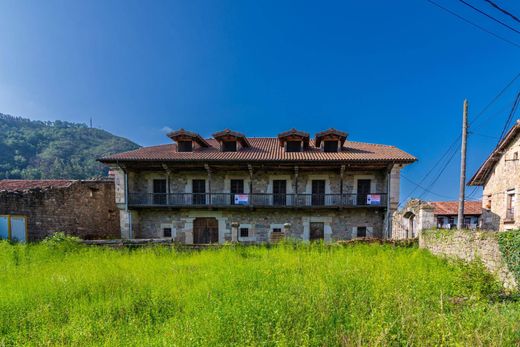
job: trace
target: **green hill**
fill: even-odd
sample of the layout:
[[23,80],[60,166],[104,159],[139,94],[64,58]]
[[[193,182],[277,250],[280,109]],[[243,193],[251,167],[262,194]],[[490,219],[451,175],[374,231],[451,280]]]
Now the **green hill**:
[[136,149],[138,145],[127,139],[113,135],[106,131],[88,127],[84,124],[80,124],[61,121],[48,122],[38,121],[7,115],[0,113],[0,179],[7,178],[39,179],[48,178],[64,178],[83,179],[107,174],[107,168],[95,160],[101,156]]

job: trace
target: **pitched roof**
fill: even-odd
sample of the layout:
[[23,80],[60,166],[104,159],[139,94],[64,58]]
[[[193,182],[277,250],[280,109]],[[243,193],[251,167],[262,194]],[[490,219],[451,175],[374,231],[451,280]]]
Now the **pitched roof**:
[[516,124],[513,126],[489,156],[486,160],[480,167],[468,183],[468,185],[473,186],[479,186],[484,185],[496,164],[501,158],[504,152],[507,148],[517,137],[520,133],[520,120],[517,120]]
[[66,188],[73,184],[76,180],[66,180],[62,179],[50,180],[21,180],[9,179],[0,180],[0,191],[23,191],[35,189]]
[[181,128],[181,129],[174,131],[171,132],[166,135],[174,141],[178,141],[180,139],[186,139],[188,138],[200,145],[202,147],[207,147],[209,146],[207,142],[197,133],[189,131],[186,130]]
[[225,139],[229,137],[234,138],[238,141],[240,142],[243,147],[250,147],[250,144],[245,135],[242,133],[228,129],[224,129],[223,131],[220,131],[213,134],[213,137],[219,141]]
[[248,139],[252,147],[240,149],[236,152],[220,152],[218,142],[214,139],[207,139],[209,148],[195,147],[192,152],[177,152],[175,144],[169,144],[142,148],[101,158],[101,162],[108,163],[120,161],[254,161],[283,161],[287,162],[298,161],[350,161],[354,162],[361,161],[381,161],[409,163],[416,161],[415,157],[393,146],[347,141],[339,152],[324,152],[314,146],[314,141],[310,139],[310,146],[301,152],[285,152],[284,148],[279,146],[279,138],[269,137]]
[[329,136],[337,138],[341,141],[341,145],[343,145],[348,135],[346,132],[343,132],[333,128],[329,128],[329,129],[319,132],[315,134],[315,143],[317,147],[320,147],[321,142],[325,137]]
[[[443,202],[429,202],[430,205],[434,207],[434,215],[458,215],[458,201],[445,201]],[[482,215],[482,203],[479,201],[465,201],[464,206],[464,215]]]

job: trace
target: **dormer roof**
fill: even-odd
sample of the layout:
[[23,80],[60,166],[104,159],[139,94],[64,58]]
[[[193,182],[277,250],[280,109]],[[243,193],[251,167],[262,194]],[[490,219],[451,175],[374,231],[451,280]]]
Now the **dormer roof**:
[[168,133],[167,136],[171,139],[176,142],[183,141],[191,141],[196,142],[199,146],[204,147],[210,147],[209,143],[197,133],[189,131],[186,130],[181,128],[181,129]]
[[320,147],[322,141],[327,140],[339,140],[342,147],[348,136],[348,133],[344,132],[338,130],[333,128],[329,128],[329,129],[319,132],[315,134],[315,145],[316,147]]
[[309,140],[310,138],[309,133],[293,128],[289,130],[278,134],[278,137],[280,146],[284,146],[284,143],[288,141],[303,141],[304,148],[309,146]]
[[228,129],[224,129],[224,130],[214,133],[213,136],[216,140],[220,142],[225,141],[236,141],[240,143],[242,147],[251,147],[251,145],[245,135],[242,133]]

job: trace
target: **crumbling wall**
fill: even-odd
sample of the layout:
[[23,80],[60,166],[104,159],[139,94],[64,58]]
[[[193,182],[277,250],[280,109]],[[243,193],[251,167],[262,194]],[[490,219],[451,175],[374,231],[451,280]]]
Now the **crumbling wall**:
[[69,187],[63,188],[34,189],[22,191],[0,191],[0,214],[8,214],[25,215],[28,219],[28,241],[38,241],[55,232],[62,232],[85,239],[96,239],[119,238],[120,230],[119,211],[116,206],[115,202],[114,181],[75,181]]

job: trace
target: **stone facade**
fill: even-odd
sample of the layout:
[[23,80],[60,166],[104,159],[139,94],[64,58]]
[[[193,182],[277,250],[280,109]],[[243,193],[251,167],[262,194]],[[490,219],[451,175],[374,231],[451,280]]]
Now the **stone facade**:
[[[282,229],[284,224],[289,223],[291,228],[286,237],[309,241],[310,227],[312,223],[323,223],[325,241],[344,240],[358,237],[358,228],[363,227],[363,233],[366,237],[385,238],[387,227],[387,211],[393,212],[399,201],[399,171],[402,166],[398,164],[389,174],[384,170],[343,172],[343,178],[338,171],[300,172],[296,175],[292,171],[274,170],[256,170],[252,176],[248,171],[216,170],[211,173],[211,179],[206,171],[172,171],[128,170],[124,171],[116,167],[110,168],[115,175],[116,189],[116,199],[121,215],[121,238],[163,238],[165,229],[171,230],[171,236],[175,241],[183,243],[193,243],[193,224],[196,218],[215,218],[218,224],[219,234],[218,239],[220,243],[231,241],[231,224],[236,223],[249,229],[251,235],[246,238],[238,238],[240,242],[253,243],[268,242],[273,228]],[[125,203],[125,181],[127,181],[130,203],[133,195],[145,199],[153,193],[153,181],[158,179],[167,180],[169,193],[191,193],[192,179],[206,179],[206,192],[230,194],[230,179],[244,179],[244,194],[273,194],[273,179],[283,179],[287,180],[287,194],[311,194],[313,179],[325,180],[325,194],[340,194],[342,184],[343,194],[356,194],[358,179],[371,179],[371,192],[387,192],[389,178],[391,187],[390,202],[390,209],[386,208],[386,195],[380,207],[331,208],[303,209],[285,207],[275,208],[210,208],[134,207]]]
[[436,226],[435,222],[434,208],[425,201],[417,199],[411,199],[402,210],[393,212],[392,225],[392,239],[406,239],[418,237],[421,231],[433,228]]
[[[520,132],[515,140],[506,148],[490,173],[487,181],[484,186],[482,202],[483,208],[487,210],[482,219],[484,229],[499,230],[520,229],[520,201],[517,197],[520,190],[520,163],[519,159],[520,151]],[[508,208],[513,214],[508,216]],[[510,199],[512,199],[512,205],[508,206]]]
[[484,265],[489,271],[497,276],[507,289],[514,289],[518,287],[513,274],[509,270],[500,252],[496,233],[487,231],[467,232],[469,231],[443,231],[433,232],[419,233],[419,246],[428,250],[435,254],[458,258],[467,261],[471,261],[480,259]]
[[120,238],[120,229],[119,210],[115,203],[114,182],[109,181],[71,181],[70,186],[57,188],[33,189],[21,191],[0,191],[0,215],[23,215],[27,216],[28,241],[36,241],[41,240],[55,232],[60,232],[86,239]]

